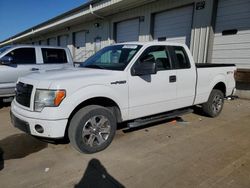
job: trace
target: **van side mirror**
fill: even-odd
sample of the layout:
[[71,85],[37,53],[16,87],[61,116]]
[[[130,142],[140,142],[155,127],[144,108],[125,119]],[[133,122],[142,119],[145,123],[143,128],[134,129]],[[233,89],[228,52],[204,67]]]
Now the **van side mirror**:
[[157,72],[156,63],[154,59],[155,58],[148,58],[144,60],[140,63],[139,63],[133,67],[132,68],[131,72],[132,76],[138,76],[149,75],[156,74]]
[[13,62],[13,58],[9,56],[2,56],[4,57],[0,58],[0,64],[3,65],[8,65],[12,63]]

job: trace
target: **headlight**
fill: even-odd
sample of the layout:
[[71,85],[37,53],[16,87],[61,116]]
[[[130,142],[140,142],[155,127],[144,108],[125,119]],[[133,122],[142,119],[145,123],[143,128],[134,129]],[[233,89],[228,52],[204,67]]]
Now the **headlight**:
[[40,112],[42,111],[44,107],[56,107],[60,105],[60,104],[66,96],[66,91],[64,90],[49,90],[37,89],[35,95],[34,110],[38,112]]

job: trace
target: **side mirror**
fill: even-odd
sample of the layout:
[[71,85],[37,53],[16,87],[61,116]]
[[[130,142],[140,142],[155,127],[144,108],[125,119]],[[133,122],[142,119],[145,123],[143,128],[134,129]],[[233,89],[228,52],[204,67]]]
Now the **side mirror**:
[[0,64],[3,65],[8,65],[12,63],[13,62],[13,58],[9,56],[2,56],[4,57],[0,58]]
[[132,74],[132,76],[138,76],[149,75],[156,74],[157,72],[156,63],[154,59],[147,59],[143,60],[140,64],[139,62],[136,66],[133,67],[131,72]]

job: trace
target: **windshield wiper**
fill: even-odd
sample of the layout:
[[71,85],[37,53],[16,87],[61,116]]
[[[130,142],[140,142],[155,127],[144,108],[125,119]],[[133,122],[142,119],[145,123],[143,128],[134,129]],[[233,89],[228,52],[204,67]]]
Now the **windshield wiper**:
[[89,64],[91,65],[82,66],[85,68],[92,68],[103,69],[105,68],[99,65],[93,64]]

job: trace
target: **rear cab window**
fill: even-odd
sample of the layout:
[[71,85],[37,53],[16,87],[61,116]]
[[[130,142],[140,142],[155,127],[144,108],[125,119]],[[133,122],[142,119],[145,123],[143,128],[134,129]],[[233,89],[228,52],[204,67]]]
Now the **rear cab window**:
[[43,60],[44,64],[61,64],[68,63],[67,58],[67,57],[66,53],[64,49],[60,49],[46,48],[41,48],[42,52]]
[[171,51],[173,62],[174,62],[173,65],[175,69],[187,69],[191,68],[191,65],[188,57],[184,48],[180,46],[171,46],[170,49],[171,47]]
[[12,59],[12,63],[15,64],[36,64],[36,57],[35,48],[19,48],[12,50],[12,51],[5,55],[5,56],[13,58]]

